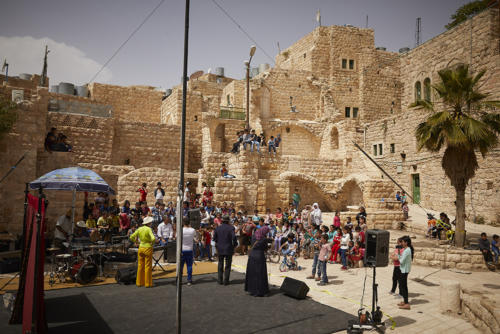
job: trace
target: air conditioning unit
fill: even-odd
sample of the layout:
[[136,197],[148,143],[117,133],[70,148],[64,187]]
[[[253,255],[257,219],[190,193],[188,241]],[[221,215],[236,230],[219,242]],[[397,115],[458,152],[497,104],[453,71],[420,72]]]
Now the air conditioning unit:
[[24,101],[24,90],[12,90],[12,101],[16,103],[22,103],[20,102]]

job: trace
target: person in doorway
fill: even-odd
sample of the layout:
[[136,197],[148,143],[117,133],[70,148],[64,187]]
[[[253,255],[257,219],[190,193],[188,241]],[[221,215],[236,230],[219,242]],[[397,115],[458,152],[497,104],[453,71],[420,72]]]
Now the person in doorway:
[[142,226],[129,236],[130,240],[136,244],[140,242],[138,253],[138,267],[136,281],[136,285],[140,287],[144,286],[148,288],[153,286],[152,275],[152,266],[153,246],[156,240],[151,227],[153,221],[153,217],[146,217],[143,221]]
[[183,231],[182,229],[183,236],[182,245],[181,268],[182,272],[185,263],[187,267],[187,285],[190,286],[192,285],[192,268],[194,256],[193,253],[193,245],[195,241],[198,242],[195,237],[196,233],[195,229],[191,227],[189,219],[183,219]]
[[269,227],[264,226],[258,230],[255,237],[256,241],[248,257],[245,280],[245,286],[244,288],[250,295],[262,297],[269,294],[269,286],[265,252],[272,243],[272,240],[266,237],[269,232]]
[[232,257],[234,253],[234,250],[237,245],[237,240],[235,234],[235,230],[233,226],[229,225],[229,216],[226,215],[222,217],[222,224],[218,226],[215,230],[213,240],[215,241],[219,259],[218,266],[218,284],[228,285],[230,281],[229,282],[232,261]]

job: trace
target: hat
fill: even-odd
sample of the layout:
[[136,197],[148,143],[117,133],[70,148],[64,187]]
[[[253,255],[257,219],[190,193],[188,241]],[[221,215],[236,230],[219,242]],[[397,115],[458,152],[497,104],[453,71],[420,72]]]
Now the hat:
[[87,227],[85,222],[83,221],[78,221],[76,224],[76,226],[81,228],[85,228]]
[[142,225],[144,225],[149,224],[153,222],[153,217],[147,216],[149,217],[144,218]]

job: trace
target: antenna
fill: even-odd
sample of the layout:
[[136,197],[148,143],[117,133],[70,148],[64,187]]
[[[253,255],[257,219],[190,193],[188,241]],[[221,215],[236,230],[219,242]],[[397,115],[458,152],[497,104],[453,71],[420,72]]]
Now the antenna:
[[417,47],[420,45],[421,41],[421,19],[419,16],[416,20],[416,24],[415,39],[415,47]]
[[369,28],[368,27],[369,18],[368,15],[366,15],[366,19],[365,28]]
[[279,42],[278,40],[277,45],[279,53],[280,55],[281,53],[281,51]]
[[45,84],[46,79],[47,75],[47,66],[48,68],[47,60],[47,56],[50,51],[49,49],[48,51],[48,47],[46,44],[45,48],[44,59],[42,73],[40,80],[40,86],[44,86]]

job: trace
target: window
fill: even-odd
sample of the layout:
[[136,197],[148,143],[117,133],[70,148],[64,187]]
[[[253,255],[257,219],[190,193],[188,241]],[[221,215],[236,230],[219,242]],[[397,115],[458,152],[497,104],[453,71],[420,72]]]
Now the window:
[[373,155],[376,156],[377,156],[377,145],[375,145],[377,144],[373,145]]
[[415,84],[415,101],[417,101],[421,100],[421,85],[420,81],[417,81]]
[[345,107],[345,117],[348,118],[350,117],[350,107]]
[[342,68],[345,69],[347,68],[347,59],[342,59]]
[[383,155],[383,144],[378,144],[379,148],[378,152],[379,150],[379,155]]
[[390,153],[395,153],[395,145],[396,144],[392,143],[390,145]]
[[358,116],[358,112],[359,108],[357,107],[353,107],[353,118],[357,118]]
[[430,78],[426,78],[424,81],[424,97],[425,101],[430,102],[431,100],[431,83]]
[[352,69],[350,70],[354,69],[354,60],[350,59],[349,62],[349,69]]
[[231,101],[230,96],[228,93],[226,97],[227,99],[227,106],[231,106]]
[[306,53],[304,53],[303,56],[303,58],[306,58]]

